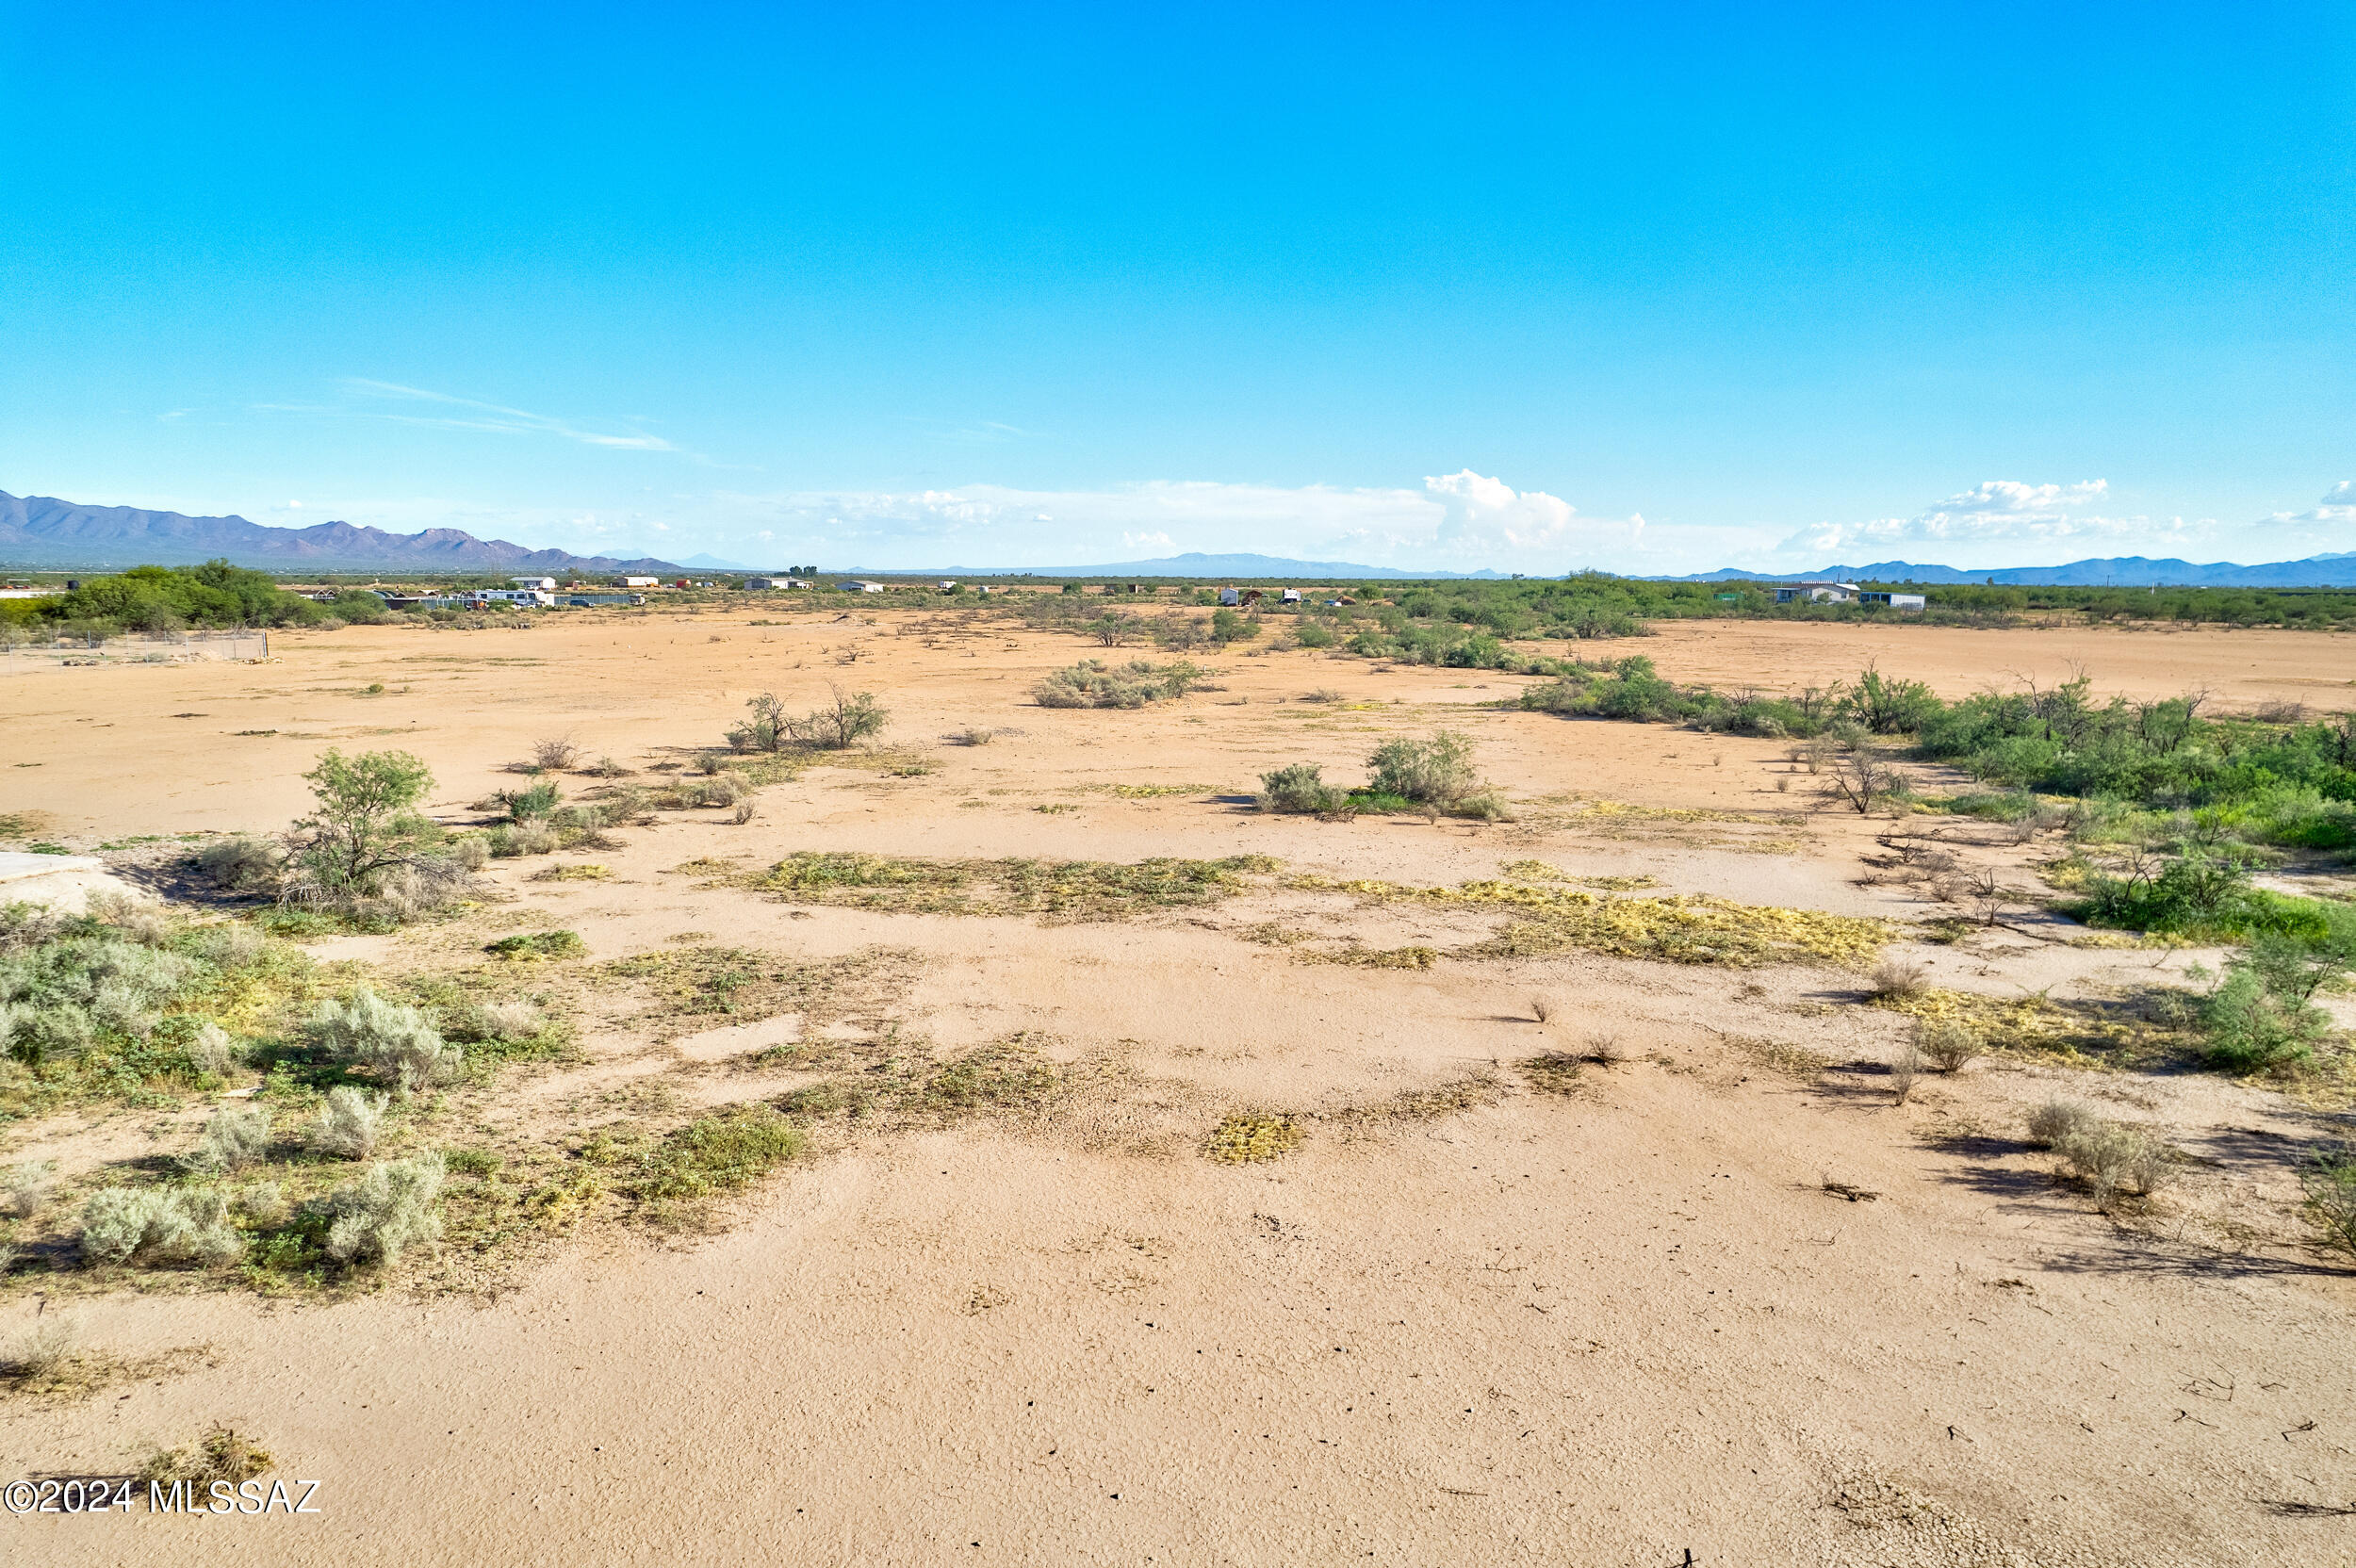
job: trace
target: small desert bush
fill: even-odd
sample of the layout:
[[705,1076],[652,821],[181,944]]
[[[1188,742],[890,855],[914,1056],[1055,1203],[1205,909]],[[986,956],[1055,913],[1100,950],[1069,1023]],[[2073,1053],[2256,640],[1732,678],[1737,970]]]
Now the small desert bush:
[[380,1136],[388,1099],[383,1092],[373,1095],[349,1086],[340,1086],[329,1090],[308,1140],[312,1149],[333,1157],[356,1160],[366,1158],[373,1152]]
[[1913,1042],[1921,1058],[1936,1071],[1944,1074],[1955,1073],[1983,1052],[1984,1044],[1980,1037],[1965,1024],[1954,1019],[1924,1018],[1916,1020],[1913,1031]]
[[324,1247],[330,1256],[341,1263],[372,1262],[389,1266],[410,1246],[438,1239],[442,1230],[438,1208],[446,1167],[439,1153],[428,1152],[405,1160],[383,1162],[373,1167],[358,1181],[335,1189],[321,1209],[329,1223]]
[[533,743],[533,760],[538,767],[550,771],[561,771],[571,767],[579,756],[578,748],[568,737],[543,738]]
[[978,746],[991,743],[997,733],[994,728],[981,727],[967,727],[956,736],[957,743],[968,746]]
[[1588,1034],[1583,1042],[1587,1060],[1605,1067],[1616,1066],[1628,1060],[1631,1054],[1622,1044],[1614,1033],[1597,1031]]
[[2030,1142],[2036,1147],[2053,1149],[2084,1125],[2099,1119],[2091,1108],[2080,1102],[2053,1098],[2046,1101],[2028,1116],[2026,1127]]
[[270,1142],[270,1114],[264,1106],[244,1104],[221,1107],[208,1119],[196,1148],[183,1159],[188,1169],[203,1172],[221,1172],[237,1169],[261,1159]]
[[554,812],[561,801],[561,792],[554,781],[542,779],[523,790],[497,792],[496,799],[515,825],[545,821]]
[[243,1235],[227,1221],[228,1199],[219,1190],[114,1187],[95,1191],[85,1202],[79,1246],[86,1260],[100,1265],[133,1263],[166,1265],[189,1262],[207,1266],[229,1263],[244,1253]]
[[1255,798],[1260,810],[1273,812],[1328,814],[1347,809],[1350,801],[1347,791],[1322,782],[1320,766],[1299,762],[1262,775],[1262,790]]
[[446,1042],[429,1019],[418,1009],[387,1001],[364,985],[344,999],[323,1002],[310,1018],[306,1029],[314,1042],[335,1058],[365,1070],[404,1097],[416,1087],[454,1077],[463,1066],[463,1051]]
[[153,1448],[143,1460],[135,1477],[138,1481],[168,1487],[183,1482],[190,1483],[202,1496],[214,1482],[239,1484],[269,1472],[275,1464],[271,1455],[250,1437],[228,1426],[216,1423],[192,1446],[172,1449]]
[[1871,973],[1868,984],[1868,993],[1876,999],[1894,1000],[1909,999],[1920,994],[1927,983],[1927,967],[1919,960],[1896,955],[1884,956]]
[[31,1218],[48,1200],[55,1168],[53,1160],[18,1161],[0,1173],[0,1209],[14,1218]]
[[1530,1004],[1534,1021],[1542,1024],[1548,1022],[1554,1011],[1554,1005],[1550,998],[1544,995],[1532,996]]
[[192,1067],[200,1073],[217,1076],[226,1072],[240,1058],[237,1044],[218,1023],[207,1021],[200,1025],[185,1048]]
[[753,822],[757,813],[757,805],[749,796],[737,802],[729,819],[735,825],[744,825]]
[[1117,667],[1096,660],[1087,660],[1052,673],[1032,686],[1032,696],[1040,707],[1066,709],[1139,709],[1154,701],[1181,697],[1202,681],[1203,671],[1185,661],[1159,667],[1146,661],[1131,661]]
[[63,1367],[73,1354],[78,1332],[73,1319],[57,1317],[38,1325],[21,1337],[0,1360],[0,1375],[19,1383],[44,1378]]
[[881,731],[889,718],[871,692],[847,694],[833,687],[828,705],[798,717],[789,716],[775,693],[762,693],[746,701],[753,717],[729,728],[727,738],[732,750],[775,753],[794,745],[825,750],[846,749]]
[[2163,1139],[2140,1125],[2090,1117],[2063,1134],[2053,1145],[2053,1152],[2062,1158],[2070,1173],[2089,1187],[2099,1206],[2106,1208],[2118,1193],[2124,1191],[2146,1197],[2167,1183],[2171,1175],[2172,1152]]
[[1571,1053],[1552,1052],[1523,1060],[1517,1066],[1532,1087],[1547,1093],[1565,1094],[1573,1092],[1587,1063],[1584,1058]]
[[2302,1166],[2300,1173],[2309,1215],[2323,1232],[2330,1242],[2351,1253],[2356,1253],[2356,1149],[2343,1145],[2315,1152]]
[[280,846],[241,834],[215,841],[196,853],[194,859],[198,873],[217,886],[232,891],[249,891],[272,886],[286,858]]
[[1469,739],[1445,729],[1422,740],[1399,738],[1383,743],[1368,758],[1370,792],[1445,809],[1473,795],[1477,786]]
[[1901,1044],[1893,1057],[1889,1070],[1895,1104],[1903,1105],[1907,1102],[1916,1085],[1922,1064],[1922,1054],[1910,1037]]
[[502,858],[548,854],[560,847],[560,838],[556,831],[541,823],[527,823],[518,825],[501,824],[490,829],[483,841],[489,856]]
[[533,1038],[547,1027],[546,1015],[539,1005],[528,1000],[514,999],[479,1004],[469,1009],[466,1021],[469,1030],[477,1039],[512,1042]]

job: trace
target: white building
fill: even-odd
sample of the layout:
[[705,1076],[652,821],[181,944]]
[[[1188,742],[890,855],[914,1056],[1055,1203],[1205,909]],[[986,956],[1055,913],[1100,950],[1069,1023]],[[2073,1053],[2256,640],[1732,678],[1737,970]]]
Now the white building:
[[615,579],[615,585],[623,588],[639,589],[658,586],[660,580],[649,576],[627,576]]
[[553,591],[557,585],[556,580],[550,577],[517,576],[510,578],[511,583],[521,589],[544,591]]
[[1863,592],[1858,596],[1861,603],[1872,605],[1885,605],[1900,612],[1922,612],[1926,607],[1926,596],[1889,592]]
[[853,580],[843,581],[838,584],[839,591],[856,593],[870,594],[886,592],[886,584],[879,582]]

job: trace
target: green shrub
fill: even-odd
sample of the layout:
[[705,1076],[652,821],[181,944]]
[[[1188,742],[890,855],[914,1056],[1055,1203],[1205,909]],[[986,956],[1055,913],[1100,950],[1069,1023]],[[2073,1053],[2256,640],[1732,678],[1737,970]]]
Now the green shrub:
[[554,812],[561,799],[561,791],[553,780],[542,779],[522,790],[499,792],[497,798],[507,812],[511,822],[519,825],[545,821]]
[[1294,764],[1264,774],[1257,801],[1260,810],[1275,812],[1328,814],[1349,808],[1349,792],[1322,782],[1318,764]]
[[171,1264],[191,1262],[207,1266],[222,1265],[243,1254],[243,1237],[227,1220],[228,1200],[221,1191],[114,1187],[95,1191],[85,1202],[79,1246],[85,1258],[96,1264]]
[[1445,808],[1473,793],[1477,784],[1469,739],[1445,729],[1422,740],[1400,738],[1383,743],[1368,758],[1369,788],[1374,793],[1399,796],[1412,802]]
[[2331,1243],[2356,1254],[2356,1149],[2343,1145],[2315,1151],[2304,1161],[2300,1171],[2308,1213]]
[[364,1070],[404,1098],[416,1087],[454,1077],[463,1066],[463,1051],[447,1042],[420,1010],[385,1000],[364,985],[343,999],[321,1003],[307,1024],[311,1038],[332,1056]]
[[270,1116],[266,1107],[248,1104],[225,1106],[210,1116],[195,1149],[184,1160],[189,1170],[215,1172],[234,1170],[262,1158],[270,1140]]
[[645,1201],[662,1202],[705,1199],[749,1184],[801,1152],[806,1137],[790,1119],[766,1106],[735,1106],[708,1116],[666,1135],[647,1153],[628,1186],[633,1196]]
[[324,1247],[329,1256],[342,1263],[372,1262],[389,1266],[410,1246],[438,1239],[442,1227],[438,1205],[446,1169],[441,1154],[429,1152],[404,1160],[383,1162],[373,1167],[358,1181],[337,1188],[329,1196],[321,1211],[328,1222]]
[[311,1148],[333,1157],[356,1160],[368,1157],[374,1150],[381,1134],[388,1098],[383,1093],[372,1095],[346,1085],[329,1090],[309,1138]]
[[731,727],[727,736],[731,748],[738,751],[775,752],[792,745],[826,750],[846,749],[882,730],[889,717],[871,693],[849,694],[832,687],[829,704],[798,718],[787,716],[780,699],[771,693],[760,694],[746,702],[753,718]]
[[577,956],[585,952],[585,944],[577,933],[563,928],[529,933],[520,933],[499,939],[485,946],[484,951],[498,956],[513,959],[564,959]]
[[1159,667],[1146,661],[1133,661],[1116,668],[1097,660],[1086,660],[1043,678],[1031,688],[1034,700],[1043,707],[1069,709],[1137,709],[1155,701],[1181,697],[1200,683],[1204,672],[1185,661]]

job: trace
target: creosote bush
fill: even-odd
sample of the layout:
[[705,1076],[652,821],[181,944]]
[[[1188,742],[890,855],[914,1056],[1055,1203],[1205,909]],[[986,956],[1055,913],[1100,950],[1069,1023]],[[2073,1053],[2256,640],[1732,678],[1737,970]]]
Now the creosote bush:
[[2091,1108],[2080,1102],[2053,1098],[2046,1101],[2028,1116],[2026,1126],[2031,1144],[2039,1148],[2053,1149],[2076,1130],[2092,1121],[2099,1119]]
[[1917,1020],[1914,1028],[1914,1043],[1922,1058],[1935,1070],[1943,1074],[1957,1072],[1984,1050],[1981,1038],[1962,1022],[1953,1019],[1922,1018]]
[[731,748],[738,751],[775,752],[794,747],[831,750],[846,749],[881,731],[889,717],[871,693],[845,694],[839,688],[830,688],[830,703],[797,718],[786,714],[781,700],[773,693],[761,693],[746,702],[753,717],[730,728],[727,738]]
[[1180,697],[1201,683],[1205,672],[1185,661],[1158,667],[1147,661],[1133,661],[1116,667],[1095,660],[1086,660],[1052,673],[1033,685],[1032,695],[1039,706],[1058,709],[1138,709],[1155,701]]
[[1368,759],[1370,792],[1445,809],[1471,796],[1477,788],[1470,740],[1460,734],[1444,730],[1419,741],[1401,737],[1382,743]]
[[2070,1169],[2094,1195],[2098,1207],[2106,1208],[2121,1191],[2148,1197],[2170,1178],[2172,1152],[2161,1138],[2143,1126],[2099,1118],[2086,1118],[2063,1134],[2052,1146]]
[[1349,810],[1350,805],[1350,792],[1322,781],[1320,766],[1301,762],[1263,774],[1262,790],[1255,799],[1261,811],[1330,815]]

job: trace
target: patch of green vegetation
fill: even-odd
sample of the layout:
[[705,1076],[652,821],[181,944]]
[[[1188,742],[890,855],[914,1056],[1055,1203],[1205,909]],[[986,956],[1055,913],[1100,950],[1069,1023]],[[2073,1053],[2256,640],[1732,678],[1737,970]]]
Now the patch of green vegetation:
[[790,1119],[766,1105],[735,1105],[699,1119],[663,1136],[626,1166],[615,1184],[624,1194],[643,1204],[663,1205],[704,1200],[748,1186],[804,1152],[807,1137]]
[[484,951],[496,956],[510,960],[560,960],[580,956],[586,951],[585,942],[571,930],[553,929],[531,933],[520,933],[499,939],[485,945]]
[[750,886],[783,895],[789,902],[831,904],[883,910],[981,915],[1037,914],[1062,921],[1118,920],[1162,907],[1192,907],[1214,904],[1243,890],[1247,875],[1272,873],[1278,863],[1264,856],[1238,856],[1217,860],[1155,858],[1131,864],[1017,858],[995,860],[930,860],[841,852],[798,852],[752,880]]
[[1509,922],[1495,937],[1457,952],[1459,956],[1532,956],[1579,949],[1617,956],[1743,967],[1780,962],[1820,962],[1857,967],[1873,957],[1896,933],[1888,922],[1776,906],[1751,906],[1704,895],[1622,898],[1555,885],[1514,880],[1473,881],[1447,888],[1301,875],[1286,879],[1287,886],[1307,890],[1343,891],[1379,902],[1408,901],[1507,914]]
[[641,955],[598,966],[599,976],[644,986],[650,1003],[636,1021],[665,1040],[728,1022],[748,1022],[794,1012],[813,1024],[830,1021],[849,1009],[872,1006],[907,978],[913,956],[905,950],[869,947],[836,958],[797,961],[744,949],[698,944]]
[[1271,1161],[1297,1149],[1302,1141],[1302,1132],[1292,1116],[1237,1113],[1224,1118],[1205,1139],[1203,1154],[1217,1163],[1247,1164]]

